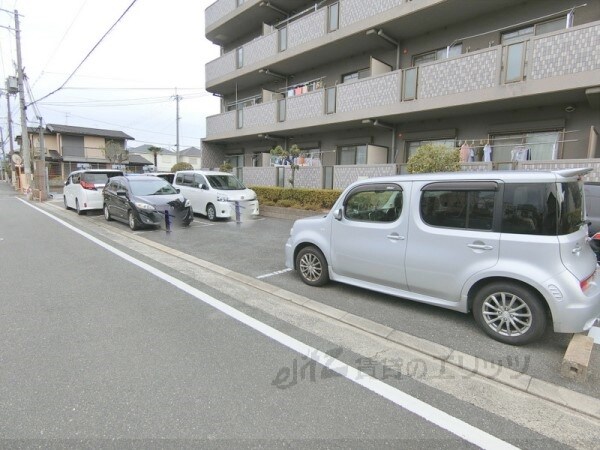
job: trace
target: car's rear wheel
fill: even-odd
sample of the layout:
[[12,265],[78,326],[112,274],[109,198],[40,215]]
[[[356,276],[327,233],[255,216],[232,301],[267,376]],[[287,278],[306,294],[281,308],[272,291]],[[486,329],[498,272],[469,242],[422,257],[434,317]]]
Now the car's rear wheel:
[[325,284],[329,281],[328,268],[328,264],[322,252],[317,248],[313,246],[302,248],[296,258],[296,267],[303,282],[312,286],[321,286]]
[[215,205],[209,204],[207,206],[206,212],[207,218],[211,221],[215,221],[216,219],[216,210],[214,206]]
[[80,206],[78,199],[76,199],[76,211],[78,215],[82,215],[85,214],[86,211],[81,209]]
[[473,303],[473,315],[478,324],[489,336],[501,342],[513,345],[524,345],[534,341],[542,336],[547,326],[547,317],[545,309],[536,294],[526,287],[515,283],[507,282],[496,282],[483,287],[477,294]]
[[140,226],[138,221],[136,218],[134,213],[130,210],[128,214],[128,223],[130,228],[135,231],[135,230],[139,229]]
[[111,221],[112,220],[112,216],[111,215],[107,204],[104,204],[103,211],[104,209],[104,216],[107,221]]
[[68,210],[70,209],[67,204],[67,200],[66,195],[63,195],[63,200],[65,209]]

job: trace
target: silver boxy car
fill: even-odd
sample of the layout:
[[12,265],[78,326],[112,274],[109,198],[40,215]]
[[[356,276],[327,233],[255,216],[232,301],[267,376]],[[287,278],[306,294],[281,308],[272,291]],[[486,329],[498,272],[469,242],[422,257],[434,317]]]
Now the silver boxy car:
[[286,245],[286,267],[297,270],[304,283],[318,287],[332,280],[408,299],[467,313],[471,310],[476,321],[488,335],[504,343],[520,345],[537,340],[551,323],[555,332],[574,333],[589,330],[600,315],[600,288],[595,255],[588,244],[582,176],[590,169],[570,169],[556,172],[464,172],[409,175],[363,180],[348,186],[327,216],[302,219],[295,222]]

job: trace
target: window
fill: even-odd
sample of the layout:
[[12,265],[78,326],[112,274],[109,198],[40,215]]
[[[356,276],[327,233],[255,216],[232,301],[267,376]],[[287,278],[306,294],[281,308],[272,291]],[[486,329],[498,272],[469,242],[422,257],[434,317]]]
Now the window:
[[367,164],[367,145],[352,145],[350,146],[343,146],[338,148],[338,163],[341,165],[346,165]]
[[413,100],[417,98],[417,79],[418,70],[415,66],[414,68],[405,69],[403,73],[404,74],[402,82],[402,100]]
[[550,236],[570,234],[579,230],[584,221],[584,215],[582,187],[582,183],[573,182],[567,183],[507,184],[505,188],[502,219],[502,232]]
[[243,67],[243,47],[240,47],[236,49],[236,68],[238,69]]
[[363,186],[350,193],[344,202],[344,214],[346,219],[355,221],[378,222],[394,222],[401,216],[403,202],[402,195],[402,191],[398,185],[379,184],[368,186],[370,185]]
[[493,182],[474,182],[454,185],[450,183],[435,183],[425,187],[421,197],[420,208],[421,217],[425,223],[433,226],[464,229],[492,230],[494,205],[497,192],[497,184]]
[[502,33],[501,38],[501,43],[506,44],[517,41],[520,41],[534,35],[539,35],[563,29],[567,27],[567,16],[563,16],[558,18],[532,25],[530,25],[517,29]]
[[336,87],[330,87],[326,89],[326,114],[331,114],[336,112]]
[[549,130],[549,131],[500,135],[492,135],[492,161],[497,162],[504,162],[524,160],[554,160],[558,158],[558,151],[562,132],[558,130]]
[[518,82],[523,81],[525,74],[525,68],[524,66],[525,60],[526,42],[517,42],[506,46],[506,61],[504,77],[504,83]]
[[339,27],[339,3],[334,3],[328,7],[328,32],[336,31]]
[[451,46],[450,48],[446,47],[423,53],[413,56],[413,66],[417,66],[423,64],[443,59],[450,57],[458,56],[462,54],[462,43]]
[[354,81],[360,79],[369,77],[370,73],[370,69],[369,68],[365,68],[352,73],[344,74],[342,77],[342,83],[345,83],[349,81]]
[[278,48],[279,52],[285,51],[287,48],[287,27],[283,27],[278,30]]
[[407,160],[416,152],[418,148],[425,144],[440,145],[447,147],[450,149],[456,149],[456,141],[453,137],[452,139],[425,140],[415,141],[411,141],[407,143]]

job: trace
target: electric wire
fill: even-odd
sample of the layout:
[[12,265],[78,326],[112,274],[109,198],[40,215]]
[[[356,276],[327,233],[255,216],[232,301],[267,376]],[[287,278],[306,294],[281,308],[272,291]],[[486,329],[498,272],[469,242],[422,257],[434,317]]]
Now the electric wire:
[[65,86],[72,78],[78,70],[85,62],[108,35],[122,19],[138,0],[133,0],[132,2],[126,9],[112,26],[105,33],[100,39],[87,54],[83,59],[62,84],[58,88],[54,90],[37,100],[38,102],[43,100],[49,97],[59,91],[63,89]]

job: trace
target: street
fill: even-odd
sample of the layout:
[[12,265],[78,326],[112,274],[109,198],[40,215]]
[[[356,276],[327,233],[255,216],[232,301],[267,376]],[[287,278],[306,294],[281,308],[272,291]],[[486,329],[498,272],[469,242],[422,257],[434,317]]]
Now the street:
[[0,377],[0,438],[24,447],[47,446],[43,440],[66,440],[100,446],[104,440],[116,440],[118,446],[144,447],[156,440],[158,444],[230,448],[310,447],[319,448],[379,448],[385,446],[420,448],[510,448],[595,447],[600,434],[598,418],[476,375],[392,343],[292,301],[283,303],[278,296],[305,296],[322,305],[345,310],[431,341],[440,341],[466,353],[473,344],[478,357],[512,358],[514,369],[598,400],[597,371],[584,386],[559,381],[555,359],[566,338],[553,336],[538,345],[517,349],[497,344],[479,333],[469,317],[333,284],[323,289],[308,289],[291,273],[283,271],[283,247],[290,222],[264,219],[248,223],[209,222],[199,216],[189,229],[131,232],[124,223],[106,222],[100,213],[80,217],[54,200],[43,204],[28,202],[0,181]]

